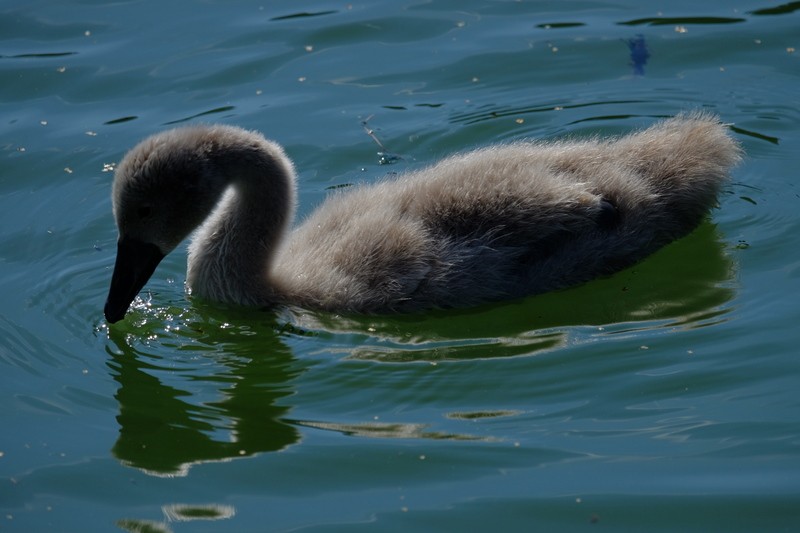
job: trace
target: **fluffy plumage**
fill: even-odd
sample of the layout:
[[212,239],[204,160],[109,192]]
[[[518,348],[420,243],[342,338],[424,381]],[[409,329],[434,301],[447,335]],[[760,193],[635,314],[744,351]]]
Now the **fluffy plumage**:
[[197,228],[189,248],[187,282],[193,295],[216,301],[253,306],[291,304],[313,309],[373,313],[414,311],[427,308],[464,306],[544,292],[573,285],[629,266],[696,227],[714,203],[731,167],[740,159],[740,149],[715,117],[695,112],[664,121],[642,131],[614,140],[523,142],[492,146],[450,157],[429,167],[388,180],[335,193],[295,230],[289,231],[295,208],[295,172],[283,150],[257,133],[230,126],[191,126],[154,135],[133,148],[117,167],[112,197],[119,232],[118,257],[104,314],[110,322],[120,320],[161,259]]

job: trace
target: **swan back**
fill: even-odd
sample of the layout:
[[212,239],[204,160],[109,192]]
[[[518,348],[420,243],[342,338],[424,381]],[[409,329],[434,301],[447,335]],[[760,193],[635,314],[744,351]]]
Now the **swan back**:
[[470,305],[567,287],[627,267],[694,229],[712,207],[730,169],[740,158],[740,148],[714,116],[688,113],[620,139],[513,143],[493,146],[450,157],[434,165],[400,177],[335,195],[294,232],[275,264],[274,278],[283,282],[292,302],[313,308],[381,312]]

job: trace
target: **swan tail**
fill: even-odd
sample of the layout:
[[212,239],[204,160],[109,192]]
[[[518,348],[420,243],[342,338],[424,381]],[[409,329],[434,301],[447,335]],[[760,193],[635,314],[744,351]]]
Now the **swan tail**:
[[623,151],[620,155],[621,159],[627,158],[635,169],[642,175],[658,190],[664,193],[672,192],[679,194],[684,191],[693,197],[698,197],[699,191],[705,191],[701,198],[715,198],[728,176],[729,170],[740,161],[742,152],[738,143],[729,135],[727,126],[722,124],[716,116],[701,111],[681,114],[622,140],[616,148]]
[[732,167],[740,161],[742,152],[740,146],[729,134],[727,128],[713,115],[701,112],[690,112],[657,124],[643,131],[620,140],[614,147],[620,160],[627,160],[629,168],[641,177],[650,193],[651,201],[643,202],[638,207],[630,206],[633,211],[643,209],[642,215],[667,228],[673,228],[675,238],[687,233],[703,220],[709,209],[713,207]]

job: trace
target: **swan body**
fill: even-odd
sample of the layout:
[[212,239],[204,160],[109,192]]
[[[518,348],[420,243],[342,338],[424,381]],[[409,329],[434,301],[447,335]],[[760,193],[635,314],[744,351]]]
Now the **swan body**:
[[731,167],[740,159],[740,148],[714,116],[693,112],[657,123],[646,130],[616,139],[501,144],[450,157],[427,168],[375,184],[358,186],[334,194],[297,228],[290,230],[296,203],[296,178],[292,163],[281,148],[258,133],[223,125],[184,127],[154,135],[132,148],[117,167],[112,193],[113,209],[119,231],[118,252],[105,312],[108,322],[121,320],[136,295],[165,255],[194,231],[189,249],[187,283],[192,295],[219,302],[251,306],[290,304],[312,309],[367,313],[406,312],[437,307],[467,306],[563,288],[625,268],[694,229],[713,205]]

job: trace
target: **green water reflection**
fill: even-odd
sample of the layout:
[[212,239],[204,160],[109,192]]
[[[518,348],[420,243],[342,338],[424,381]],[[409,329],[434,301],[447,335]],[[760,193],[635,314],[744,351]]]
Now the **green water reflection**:
[[[121,462],[155,475],[186,475],[192,464],[213,461],[224,461],[251,456],[257,453],[280,450],[296,442],[299,437],[297,429],[282,420],[289,408],[278,404],[279,400],[292,392],[287,384],[298,372],[291,369],[289,351],[274,335],[271,341],[260,334],[257,342],[247,343],[244,336],[237,341],[236,355],[218,354],[221,365],[213,365],[217,370],[207,375],[193,368],[181,369],[171,368],[169,361],[158,361],[141,348],[123,331],[112,329],[108,335],[114,349],[107,349],[112,358],[109,364],[114,378],[120,385],[115,397],[119,404],[119,438],[111,451]],[[210,385],[216,398],[199,402],[192,390],[201,390],[206,396]],[[156,376],[178,371],[177,384],[168,383]]]

